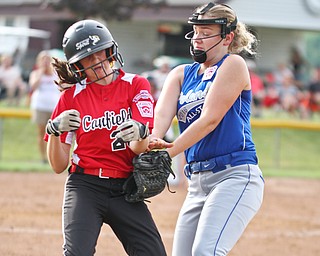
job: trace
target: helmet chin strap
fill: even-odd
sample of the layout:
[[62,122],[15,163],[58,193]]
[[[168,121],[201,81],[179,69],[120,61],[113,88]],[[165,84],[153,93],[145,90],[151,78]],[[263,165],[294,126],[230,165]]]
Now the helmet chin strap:
[[194,49],[193,45],[191,43],[190,49],[190,53],[194,61],[195,61],[201,64],[202,63],[204,63],[207,59],[207,52],[209,51],[218,45],[223,39],[222,37],[219,41],[207,50],[206,51]]

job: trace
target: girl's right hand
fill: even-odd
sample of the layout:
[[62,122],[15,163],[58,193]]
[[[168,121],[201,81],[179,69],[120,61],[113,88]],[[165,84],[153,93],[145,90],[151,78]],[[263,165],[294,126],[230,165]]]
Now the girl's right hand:
[[149,137],[149,144],[147,150],[148,151],[150,151],[154,149],[162,149],[174,147],[172,146],[175,144],[167,142],[164,140],[159,138]]

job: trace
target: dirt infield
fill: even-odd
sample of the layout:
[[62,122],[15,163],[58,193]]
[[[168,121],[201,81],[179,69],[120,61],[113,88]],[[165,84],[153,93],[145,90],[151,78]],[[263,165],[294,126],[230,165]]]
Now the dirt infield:
[[[267,178],[266,182],[264,202],[262,208],[248,227],[242,237],[229,255],[234,256],[296,256],[300,255],[311,256],[320,255],[320,180],[283,179]],[[0,172],[0,186],[1,190],[0,205],[0,255],[9,256],[53,256],[62,255],[61,246],[62,242],[61,227],[61,207],[66,174],[57,175],[52,173],[12,173]],[[174,187],[177,193],[171,194],[166,190],[160,195],[154,198],[149,205],[161,233],[167,249],[168,255],[171,255],[171,246],[176,218],[186,192],[185,186]],[[96,256],[119,256],[126,255],[121,246],[108,227],[104,226],[98,242]]]

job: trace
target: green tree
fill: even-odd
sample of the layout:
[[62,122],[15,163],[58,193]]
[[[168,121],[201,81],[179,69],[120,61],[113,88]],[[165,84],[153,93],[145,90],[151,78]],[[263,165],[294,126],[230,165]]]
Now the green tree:
[[81,18],[96,17],[100,17],[106,20],[110,20],[114,19],[121,20],[126,20],[130,19],[135,8],[142,7],[148,7],[157,8],[160,6],[165,4],[165,0],[55,0],[52,4],[56,9],[60,10],[66,8]]
[[316,67],[320,67],[320,53],[319,49],[320,43],[320,37],[319,33],[314,32],[310,32],[305,34],[306,50],[306,54],[308,61],[311,65]]

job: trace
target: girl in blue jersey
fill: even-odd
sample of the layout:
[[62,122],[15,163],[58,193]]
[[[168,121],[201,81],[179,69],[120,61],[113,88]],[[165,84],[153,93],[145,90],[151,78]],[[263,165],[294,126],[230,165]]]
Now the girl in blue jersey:
[[[195,62],[189,65],[181,65],[172,70],[167,77],[155,110],[154,128],[150,140],[149,149],[158,148],[166,148],[172,158],[184,151],[187,164],[184,171],[189,181],[188,193],[178,218],[173,243],[173,256],[227,255],[236,243],[247,226],[261,206],[263,197],[264,183],[261,171],[258,165],[255,146],[251,134],[250,121],[251,87],[249,74],[245,60],[237,54],[243,51],[254,54],[252,47],[256,40],[243,23],[238,22],[235,12],[227,5],[210,3],[198,8],[189,19],[188,23],[194,26],[190,33],[186,34],[186,38],[191,40],[190,52]],[[181,133],[173,143],[167,143],[162,139],[169,128],[175,115],[178,119],[179,127]]]

